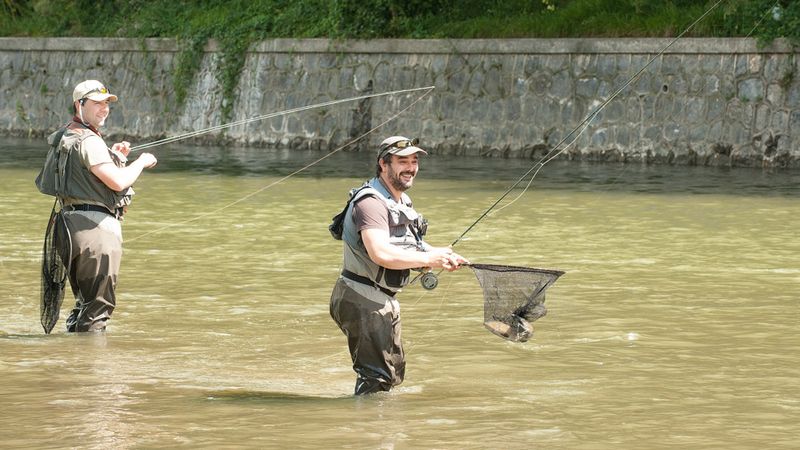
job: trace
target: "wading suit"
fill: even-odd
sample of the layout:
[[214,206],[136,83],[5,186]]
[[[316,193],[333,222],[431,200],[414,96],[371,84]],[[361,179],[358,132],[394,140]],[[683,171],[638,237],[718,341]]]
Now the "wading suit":
[[[52,153],[56,157],[55,170],[51,171],[46,163],[45,168],[35,182],[43,193],[57,196],[62,206],[61,210],[71,238],[72,252],[62,257],[64,265],[69,268],[69,280],[76,302],[66,322],[67,330],[76,332],[104,330],[115,307],[115,290],[122,254],[122,237],[120,221],[125,207],[130,204],[133,190],[128,188],[120,192],[113,191],[90,171],[91,166],[110,162],[121,168],[125,166],[127,157],[110,149],[97,131],[82,124],[76,117],[71,122],[48,138]],[[63,242],[56,245],[64,249]]]
[[391,244],[424,251],[426,244],[422,240],[425,226],[421,216],[413,209],[410,198],[404,193],[399,203],[394,200],[389,192],[376,177],[359,190],[355,190],[344,219],[342,236],[344,260],[342,275],[335,284],[330,301],[330,314],[347,338],[354,369],[357,375],[355,391],[357,395],[389,390],[403,381],[405,370],[405,359],[401,339],[400,306],[395,296],[396,292],[409,283],[410,270],[393,270],[382,267],[371,260],[360,236],[362,229],[376,227],[361,219],[361,208],[368,204],[373,208],[381,208],[388,219],[388,228]]

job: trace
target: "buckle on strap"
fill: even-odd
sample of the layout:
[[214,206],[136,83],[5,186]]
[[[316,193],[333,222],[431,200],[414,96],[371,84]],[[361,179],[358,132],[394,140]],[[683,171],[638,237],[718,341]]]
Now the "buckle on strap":
[[341,272],[341,276],[356,282],[377,288],[385,294],[392,297],[396,296],[396,292],[379,285],[373,281],[368,278],[354,273],[346,269]]

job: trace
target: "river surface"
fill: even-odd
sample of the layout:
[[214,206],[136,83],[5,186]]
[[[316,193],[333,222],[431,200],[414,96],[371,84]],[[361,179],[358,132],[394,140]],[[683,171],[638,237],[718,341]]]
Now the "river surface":
[[[400,294],[408,365],[405,383],[391,393],[353,398],[354,377],[344,338],[328,315],[328,296],[340,269],[341,243],[331,238],[326,227],[345,202],[347,190],[374,174],[374,160],[367,154],[340,152],[279,183],[275,182],[325,155],[263,149],[165,146],[154,149],[161,162],[136,182],[137,197],[123,224],[126,242],[115,313],[106,334],[66,334],[62,320],[71,304],[68,292],[61,318],[52,335],[44,335],[39,322],[39,272],[42,238],[53,200],[37,192],[32,182],[44,157],[44,143],[0,138],[0,427],[4,448],[111,448],[600,449],[748,448],[797,449],[800,443],[800,173],[740,169],[651,167],[553,162],[542,169],[528,192],[516,189],[454,247],[473,262],[539,267],[566,271],[547,293],[548,315],[534,323],[535,335],[526,343],[506,342],[483,329],[483,295],[471,268],[441,275],[438,289],[426,292],[417,283]],[[529,168],[532,161],[429,156],[423,159],[412,195],[415,205],[430,221],[428,241],[438,246],[451,243]]]

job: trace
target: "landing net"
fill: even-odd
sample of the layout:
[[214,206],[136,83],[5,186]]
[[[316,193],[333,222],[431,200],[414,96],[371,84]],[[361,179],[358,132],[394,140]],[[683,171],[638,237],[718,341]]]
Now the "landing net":
[[62,213],[54,207],[49,220],[44,239],[41,281],[41,300],[40,307],[41,323],[46,334],[49,334],[59,319],[59,313],[63,301],[66,282],[69,270],[64,261],[69,262],[71,253],[71,238]]
[[532,322],[544,316],[547,311],[544,305],[546,289],[565,273],[561,271],[502,265],[472,264],[468,266],[473,270],[483,290],[484,298],[484,326],[494,334],[510,341],[526,342],[533,334]]

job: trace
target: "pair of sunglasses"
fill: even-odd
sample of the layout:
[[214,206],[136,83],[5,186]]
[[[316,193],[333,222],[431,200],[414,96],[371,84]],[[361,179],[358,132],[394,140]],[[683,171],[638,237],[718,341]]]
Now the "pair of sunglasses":
[[410,140],[402,140],[392,144],[382,149],[379,155],[379,159],[384,156],[390,149],[395,148],[402,149],[410,147],[415,146],[419,143],[419,138],[414,138]]

